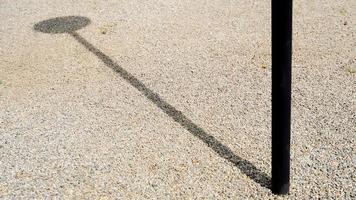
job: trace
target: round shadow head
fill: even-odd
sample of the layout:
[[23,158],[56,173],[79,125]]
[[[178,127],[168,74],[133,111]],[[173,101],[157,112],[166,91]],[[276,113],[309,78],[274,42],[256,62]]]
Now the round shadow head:
[[40,22],[34,25],[34,30],[40,32],[53,34],[64,33],[70,33],[78,30],[90,24],[90,22],[89,18],[77,16],[68,16],[64,17],[59,17],[50,19],[43,21]]

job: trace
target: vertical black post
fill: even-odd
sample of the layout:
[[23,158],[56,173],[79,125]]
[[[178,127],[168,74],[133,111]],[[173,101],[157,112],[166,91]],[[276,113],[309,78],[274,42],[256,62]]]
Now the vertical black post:
[[291,72],[292,50],[292,0],[272,0],[272,192],[275,194],[289,194],[290,176],[290,131],[291,109]]

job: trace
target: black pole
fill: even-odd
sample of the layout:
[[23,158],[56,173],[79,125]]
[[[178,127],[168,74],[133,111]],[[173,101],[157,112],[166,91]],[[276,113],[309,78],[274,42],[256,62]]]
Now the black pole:
[[272,0],[272,192],[275,194],[289,194],[290,178],[290,131],[291,109],[291,72],[292,50],[292,0]]

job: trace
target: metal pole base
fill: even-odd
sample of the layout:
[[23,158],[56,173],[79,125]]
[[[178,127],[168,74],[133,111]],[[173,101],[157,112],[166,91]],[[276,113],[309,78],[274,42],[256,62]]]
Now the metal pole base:
[[272,192],[275,194],[289,194],[290,178],[290,138],[291,104],[291,72],[292,50],[292,0],[272,0]]

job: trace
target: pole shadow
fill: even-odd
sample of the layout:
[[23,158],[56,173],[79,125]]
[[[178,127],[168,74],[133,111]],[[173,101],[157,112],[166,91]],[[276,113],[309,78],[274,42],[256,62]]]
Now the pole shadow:
[[147,87],[137,78],[122,67],[76,32],[78,30],[90,24],[90,20],[86,17],[74,16],[69,16],[65,17],[59,17],[39,22],[33,26],[34,30],[40,32],[53,34],[64,33],[68,33],[88,50],[100,59],[106,66],[110,68],[131,85],[139,91],[165,113],[194,136],[202,141],[216,153],[221,157],[232,163],[235,166],[242,172],[257,183],[266,188],[270,188],[270,177],[252,164],[251,162],[236,155],[233,152],[229,147],[220,142],[214,137],[193,122],[180,111],[168,103],[156,93]]

